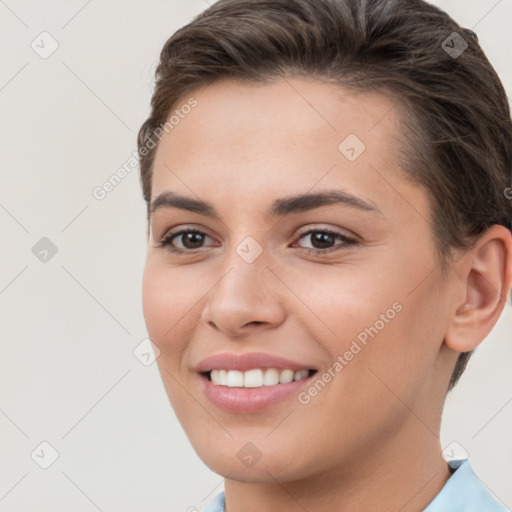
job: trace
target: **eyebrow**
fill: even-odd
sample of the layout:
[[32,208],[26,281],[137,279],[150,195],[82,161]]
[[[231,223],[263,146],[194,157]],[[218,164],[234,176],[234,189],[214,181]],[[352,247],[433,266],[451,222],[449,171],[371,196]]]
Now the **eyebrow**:
[[[335,189],[314,193],[306,193],[282,198],[274,200],[268,212],[271,217],[282,216],[307,211],[323,206],[335,204],[340,204],[364,211],[381,214],[379,208],[374,204],[367,200],[339,189]],[[220,219],[220,215],[211,203],[201,200],[195,199],[177,194],[171,191],[167,191],[157,196],[151,203],[148,213],[153,213],[158,210],[164,208],[178,208],[210,217],[216,219]]]

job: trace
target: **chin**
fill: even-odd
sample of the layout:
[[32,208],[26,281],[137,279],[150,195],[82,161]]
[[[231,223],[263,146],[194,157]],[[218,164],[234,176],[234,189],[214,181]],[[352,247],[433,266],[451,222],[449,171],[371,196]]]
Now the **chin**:
[[[259,443],[244,442],[237,439],[232,439],[228,442],[213,442],[209,440],[203,439],[198,442],[192,442],[192,446],[205,465],[214,472],[226,478],[240,482],[249,483],[275,483],[276,480],[280,482],[299,480],[310,475],[311,471],[311,465],[307,463],[307,457],[301,457],[301,461],[297,461],[297,449],[294,454],[279,448],[279,444],[272,447],[270,443],[264,444],[263,440],[258,444],[263,447],[260,451],[254,446]],[[213,445],[218,445],[216,450],[211,449]]]

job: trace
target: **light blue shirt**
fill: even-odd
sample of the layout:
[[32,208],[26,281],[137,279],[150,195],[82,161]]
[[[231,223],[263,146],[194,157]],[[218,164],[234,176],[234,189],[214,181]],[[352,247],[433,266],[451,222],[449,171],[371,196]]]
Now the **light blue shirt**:
[[[480,480],[473,471],[468,459],[462,460],[455,460],[448,463],[455,470],[439,493],[427,507],[423,512],[511,512],[506,507],[497,502],[487,490]],[[225,498],[224,492],[220,492],[203,512],[223,512],[224,508]]]

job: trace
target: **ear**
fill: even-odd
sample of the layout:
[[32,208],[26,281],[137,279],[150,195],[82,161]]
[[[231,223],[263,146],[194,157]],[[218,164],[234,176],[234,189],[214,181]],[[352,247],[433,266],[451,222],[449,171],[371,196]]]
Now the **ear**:
[[512,236],[510,231],[503,226],[493,225],[479,238],[474,247],[467,252],[455,265],[457,274],[462,278],[461,282],[465,292],[465,300],[454,305],[455,311],[451,319],[445,337],[446,346],[458,352],[467,352],[477,347],[489,334],[500,316],[509,297],[512,280]]

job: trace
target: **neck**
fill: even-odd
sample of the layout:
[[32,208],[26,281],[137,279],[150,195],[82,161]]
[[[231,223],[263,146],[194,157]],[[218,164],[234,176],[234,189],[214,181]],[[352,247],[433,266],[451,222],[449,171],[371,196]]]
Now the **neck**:
[[270,477],[271,471],[267,471],[269,478],[263,483],[239,482],[225,479],[226,512],[247,512],[251,511],[266,512],[295,512],[299,510],[322,512],[349,512],[355,510],[366,512],[377,510],[381,512],[420,512],[435,498],[451,475],[447,463],[442,459],[439,438],[414,416],[410,423],[390,440],[373,449],[368,449],[367,454],[351,461],[344,460],[337,465],[298,481],[280,482]]

